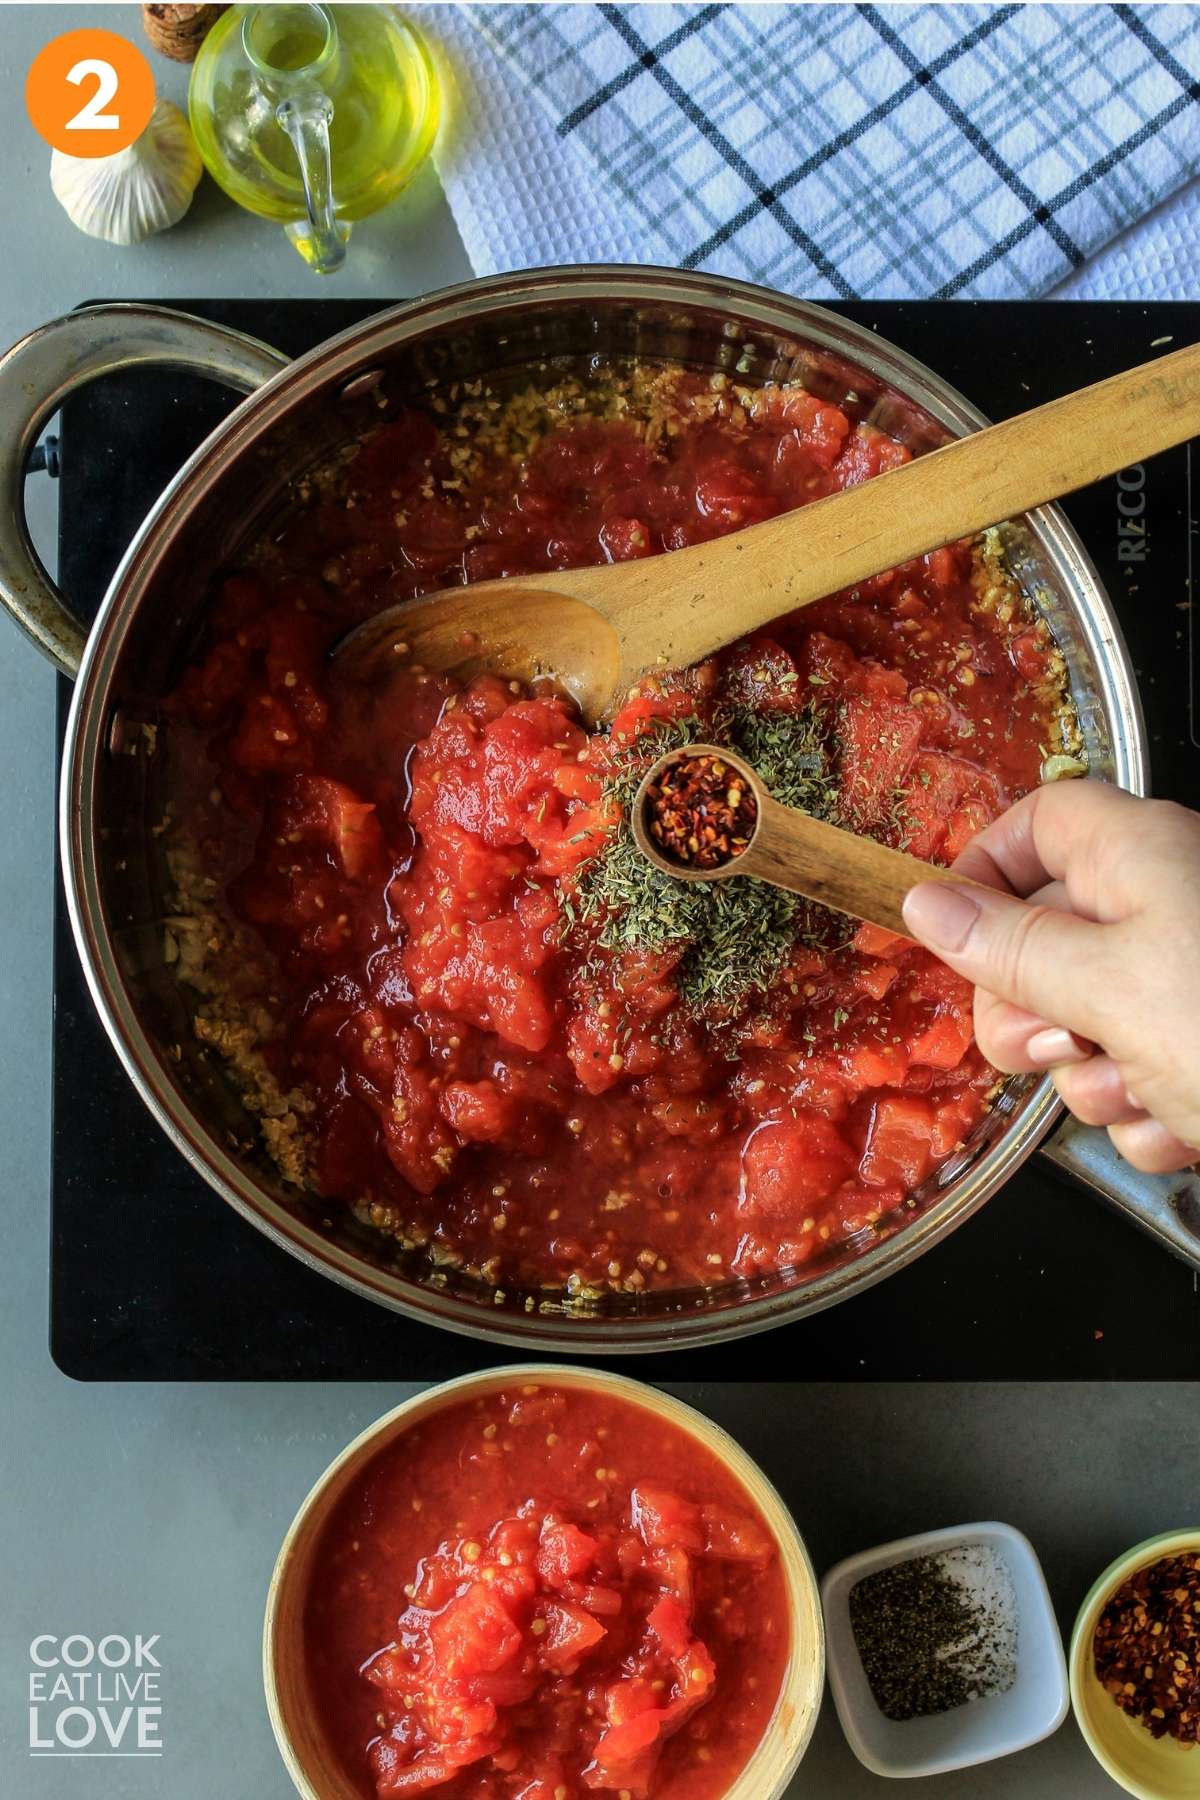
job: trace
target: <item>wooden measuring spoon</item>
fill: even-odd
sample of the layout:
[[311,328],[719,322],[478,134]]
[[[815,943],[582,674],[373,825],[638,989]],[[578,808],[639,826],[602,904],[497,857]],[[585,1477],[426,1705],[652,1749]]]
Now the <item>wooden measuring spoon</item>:
[[481,582],[388,608],[347,635],[333,651],[343,672],[366,679],[407,657],[429,669],[492,670],[523,679],[549,675],[574,696],[587,723],[594,724],[640,675],[651,669],[686,666],[778,617],[936,548],[996,524],[1200,434],[1200,345],[1193,345],[956,441],[857,487],[701,545],[634,561]]
[[[901,909],[905,895],[921,882],[952,880],[957,886],[976,887],[981,884],[774,801],[754,769],[740,756],[717,744],[688,744],[659,758],[642,779],[631,805],[630,824],[636,845],[655,867],[676,879],[712,881],[737,876],[753,876],[902,935],[908,935]],[[737,777],[756,804],[756,816],[745,848],[715,867],[700,867],[667,854],[652,833],[649,797],[663,773],[673,765],[697,758],[712,758]]]

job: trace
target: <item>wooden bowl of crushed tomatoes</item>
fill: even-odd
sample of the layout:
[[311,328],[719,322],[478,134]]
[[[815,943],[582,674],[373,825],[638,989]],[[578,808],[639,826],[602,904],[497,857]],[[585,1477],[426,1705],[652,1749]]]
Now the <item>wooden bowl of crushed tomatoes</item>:
[[387,1414],[337,1457],[304,1502],[287,1535],[272,1578],[263,1637],[265,1682],[273,1729],[294,1784],[305,1800],[361,1800],[433,1792],[454,1800],[588,1800],[778,1800],[801,1759],[815,1724],[824,1679],[823,1631],[816,1579],[793,1519],[764,1474],[724,1431],[674,1398],[620,1376],[534,1364],[473,1375],[432,1388]]

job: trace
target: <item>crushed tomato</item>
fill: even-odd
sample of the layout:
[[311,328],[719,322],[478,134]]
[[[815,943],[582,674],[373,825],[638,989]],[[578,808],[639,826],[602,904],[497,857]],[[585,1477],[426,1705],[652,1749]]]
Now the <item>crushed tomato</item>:
[[529,1383],[449,1407],[420,1423],[377,1457],[340,1502],[317,1548],[304,1624],[311,1690],[346,1768],[380,1798],[435,1792],[449,1800],[534,1800],[627,1794],[634,1800],[718,1800],[749,1759],[774,1711],[791,1643],[788,1601],[775,1542],[749,1496],[707,1448],[675,1425],[621,1396]]
[[[349,624],[390,602],[453,582],[678,548],[820,497],[907,459],[902,446],[800,390],[772,389],[726,417],[688,416],[654,453],[634,425],[584,420],[558,427],[517,463],[493,459],[466,479],[451,466],[452,428],[416,411],[383,429],[348,468],[341,500],[324,497],[299,519],[262,567],[227,579],[213,607],[207,644],[172,703],[181,766],[190,765],[181,817],[211,868],[221,904],[270,949],[270,979],[245,998],[279,1022],[266,1054],[282,1086],[306,1093],[314,1185],[442,1268],[568,1307],[578,1295],[688,1287],[803,1265],[849,1240],[890,1230],[904,1201],[980,1123],[995,1076],[973,1045],[970,986],[912,943],[866,925],[832,948],[798,945],[769,992],[718,1031],[679,1004],[677,956],[631,952],[594,966],[563,933],[563,895],[615,825],[603,778],[613,745],[724,698],[768,718],[813,703],[834,723],[842,813],[856,828],[942,863],[1038,778],[1043,743],[1051,737],[1053,644],[1008,595],[987,599],[975,546],[956,544],[812,607],[685,675],[642,684],[601,739],[589,739],[567,701],[486,675],[464,686],[403,664],[380,688],[356,688],[325,665],[324,650]],[[704,384],[679,376],[684,400]]]

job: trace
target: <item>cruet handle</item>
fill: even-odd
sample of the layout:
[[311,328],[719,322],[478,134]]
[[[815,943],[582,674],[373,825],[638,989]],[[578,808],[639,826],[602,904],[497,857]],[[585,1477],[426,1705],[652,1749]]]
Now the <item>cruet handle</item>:
[[317,273],[332,273],[345,262],[348,228],[339,222],[334,205],[329,127],[334,106],[327,96],[314,88],[287,96],[276,108],[276,118],[295,148],[304,188],[307,219],[284,227],[295,247]]

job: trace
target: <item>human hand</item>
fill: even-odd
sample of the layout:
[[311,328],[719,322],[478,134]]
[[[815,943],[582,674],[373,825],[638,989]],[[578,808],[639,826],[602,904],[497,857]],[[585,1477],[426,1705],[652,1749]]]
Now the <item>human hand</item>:
[[904,918],[912,935],[975,985],[975,1034],[985,1057],[1002,1072],[1048,1070],[1069,1110],[1084,1123],[1106,1127],[1120,1154],[1148,1173],[1176,1170],[1200,1159],[1200,816],[1172,803],[1142,800],[1097,781],[1051,783],[1032,792],[976,837],[954,866],[961,874],[998,890],[990,896],[940,883],[919,885],[904,900]]

